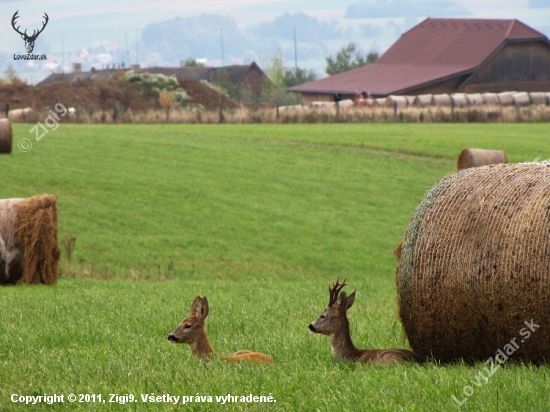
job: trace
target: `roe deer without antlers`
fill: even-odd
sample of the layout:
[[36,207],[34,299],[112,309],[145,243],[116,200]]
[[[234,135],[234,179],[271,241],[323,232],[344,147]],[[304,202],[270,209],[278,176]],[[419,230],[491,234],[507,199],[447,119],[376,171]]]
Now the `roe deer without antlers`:
[[380,350],[356,348],[352,341],[349,329],[349,324],[346,313],[349,308],[353,305],[356,293],[355,289],[348,297],[341,289],[346,285],[346,279],[340,284],[337,278],[336,282],[331,288],[329,284],[329,303],[319,318],[309,325],[309,328],[312,332],[326,335],[330,337],[332,347],[332,351],[335,357],[351,360],[355,362],[384,365],[392,363],[401,363],[407,361],[423,362],[421,356],[412,351],[401,349],[386,349]]
[[171,343],[184,343],[188,344],[193,355],[201,358],[218,357],[224,360],[239,362],[244,361],[251,361],[265,363],[273,363],[273,360],[268,356],[262,353],[245,350],[240,350],[229,356],[224,356],[220,357],[211,347],[208,340],[205,329],[205,321],[208,315],[209,310],[207,298],[197,296],[194,301],[191,307],[189,316],[183,320],[180,324],[167,338]]

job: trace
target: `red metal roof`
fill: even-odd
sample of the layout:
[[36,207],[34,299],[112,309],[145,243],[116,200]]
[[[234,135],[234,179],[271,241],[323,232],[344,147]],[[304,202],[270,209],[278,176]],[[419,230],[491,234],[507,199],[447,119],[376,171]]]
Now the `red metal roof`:
[[365,90],[375,95],[385,95],[405,92],[410,89],[440,81],[473,71],[485,61],[507,41],[535,39],[548,41],[546,36],[517,20],[428,18],[402,35],[375,63],[316,81],[292,87],[288,90],[299,92],[338,93],[352,93]]

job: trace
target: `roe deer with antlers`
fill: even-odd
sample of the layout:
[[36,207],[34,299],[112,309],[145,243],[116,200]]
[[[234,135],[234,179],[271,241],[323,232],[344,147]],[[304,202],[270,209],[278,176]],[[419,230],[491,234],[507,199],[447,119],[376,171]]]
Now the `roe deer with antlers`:
[[180,324],[167,338],[171,343],[184,343],[188,344],[193,355],[201,358],[218,357],[224,360],[239,362],[244,361],[252,361],[264,363],[273,363],[273,360],[268,356],[262,353],[245,350],[240,350],[229,356],[224,356],[220,357],[211,347],[208,340],[205,329],[205,321],[208,315],[209,310],[207,298],[197,296],[194,301],[191,307],[189,316],[183,320]]
[[332,347],[332,351],[335,357],[351,360],[355,362],[360,362],[384,365],[392,363],[400,363],[406,361],[413,361],[420,362],[423,360],[420,355],[408,350],[400,349],[386,349],[380,350],[356,348],[352,341],[349,328],[349,324],[346,313],[349,308],[353,305],[356,293],[355,289],[348,297],[341,289],[346,285],[346,279],[340,284],[337,278],[336,282],[331,288],[329,284],[329,292],[330,296],[328,305],[318,319],[309,325],[311,332],[329,335]]

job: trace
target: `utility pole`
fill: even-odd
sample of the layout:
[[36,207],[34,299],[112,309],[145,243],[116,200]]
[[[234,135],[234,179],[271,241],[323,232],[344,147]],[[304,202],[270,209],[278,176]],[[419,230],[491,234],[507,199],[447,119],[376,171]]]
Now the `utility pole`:
[[62,44],[62,74],[64,74],[64,36],[62,33],[62,40],[61,38]]
[[[297,54],[297,47],[296,34],[296,30],[294,27],[294,48],[295,66],[295,79],[296,85],[298,82],[298,77]],[[296,100],[298,103],[298,93],[296,93]]]
[[131,65],[130,58],[130,54],[128,42],[128,36],[126,32],[125,34],[125,38],[127,53],[127,64],[129,69]]
[[220,31],[221,48],[222,58],[222,67],[225,66],[224,48],[223,39],[223,28],[221,28]]
[[136,33],[136,64],[139,65],[139,28]]
[[294,27],[294,48],[295,66],[295,71],[296,81],[297,79],[297,68],[298,70],[297,61],[297,47],[296,34],[296,30]]

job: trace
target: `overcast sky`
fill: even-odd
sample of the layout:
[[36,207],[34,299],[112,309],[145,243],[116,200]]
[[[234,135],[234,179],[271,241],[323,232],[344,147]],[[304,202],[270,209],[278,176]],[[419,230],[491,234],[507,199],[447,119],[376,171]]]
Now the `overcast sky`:
[[[13,57],[13,53],[24,53],[24,43],[11,26],[11,19],[15,11],[19,11],[18,25],[31,31],[41,27],[42,17],[45,11],[51,20],[37,42],[36,52],[47,52],[51,72],[54,61],[59,65],[61,58],[67,67],[79,50],[102,50],[112,54],[112,49],[119,47],[118,54],[112,59],[122,59],[120,48],[133,51],[131,56],[128,51],[128,60],[139,59],[141,64],[174,64],[174,46],[156,50],[151,43],[156,37],[142,38],[156,24],[160,26],[180,16],[182,24],[196,24],[194,19],[203,14],[212,14],[226,17],[229,24],[234,24],[245,47],[231,49],[232,44],[225,44],[227,59],[224,63],[236,63],[259,59],[279,48],[287,57],[293,47],[280,35],[268,39],[266,33],[284,29],[290,31],[290,22],[280,18],[286,13],[302,13],[314,19],[309,22],[317,25],[320,31],[329,27],[340,36],[313,39],[298,28],[299,49],[301,53],[300,66],[321,70],[325,57],[354,40],[364,52],[374,49],[382,53],[404,32],[428,17],[449,17],[518,19],[547,35],[550,35],[550,0],[296,0],[202,0],[198,1],[150,0],[99,0],[92,2],[72,0],[44,0],[22,1],[0,0],[0,72]],[[208,58],[212,65],[221,65],[221,57],[214,58],[211,54],[207,56],[198,55],[181,57]],[[181,38],[183,43],[199,42],[204,39],[187,39],[183,36],[190,34],[182,28]],[[195,49],[187,47],[183,53],[197,53]],[[278,26],[267,27],[275,21]],[[219,31],[212,26],[209,30]]]

